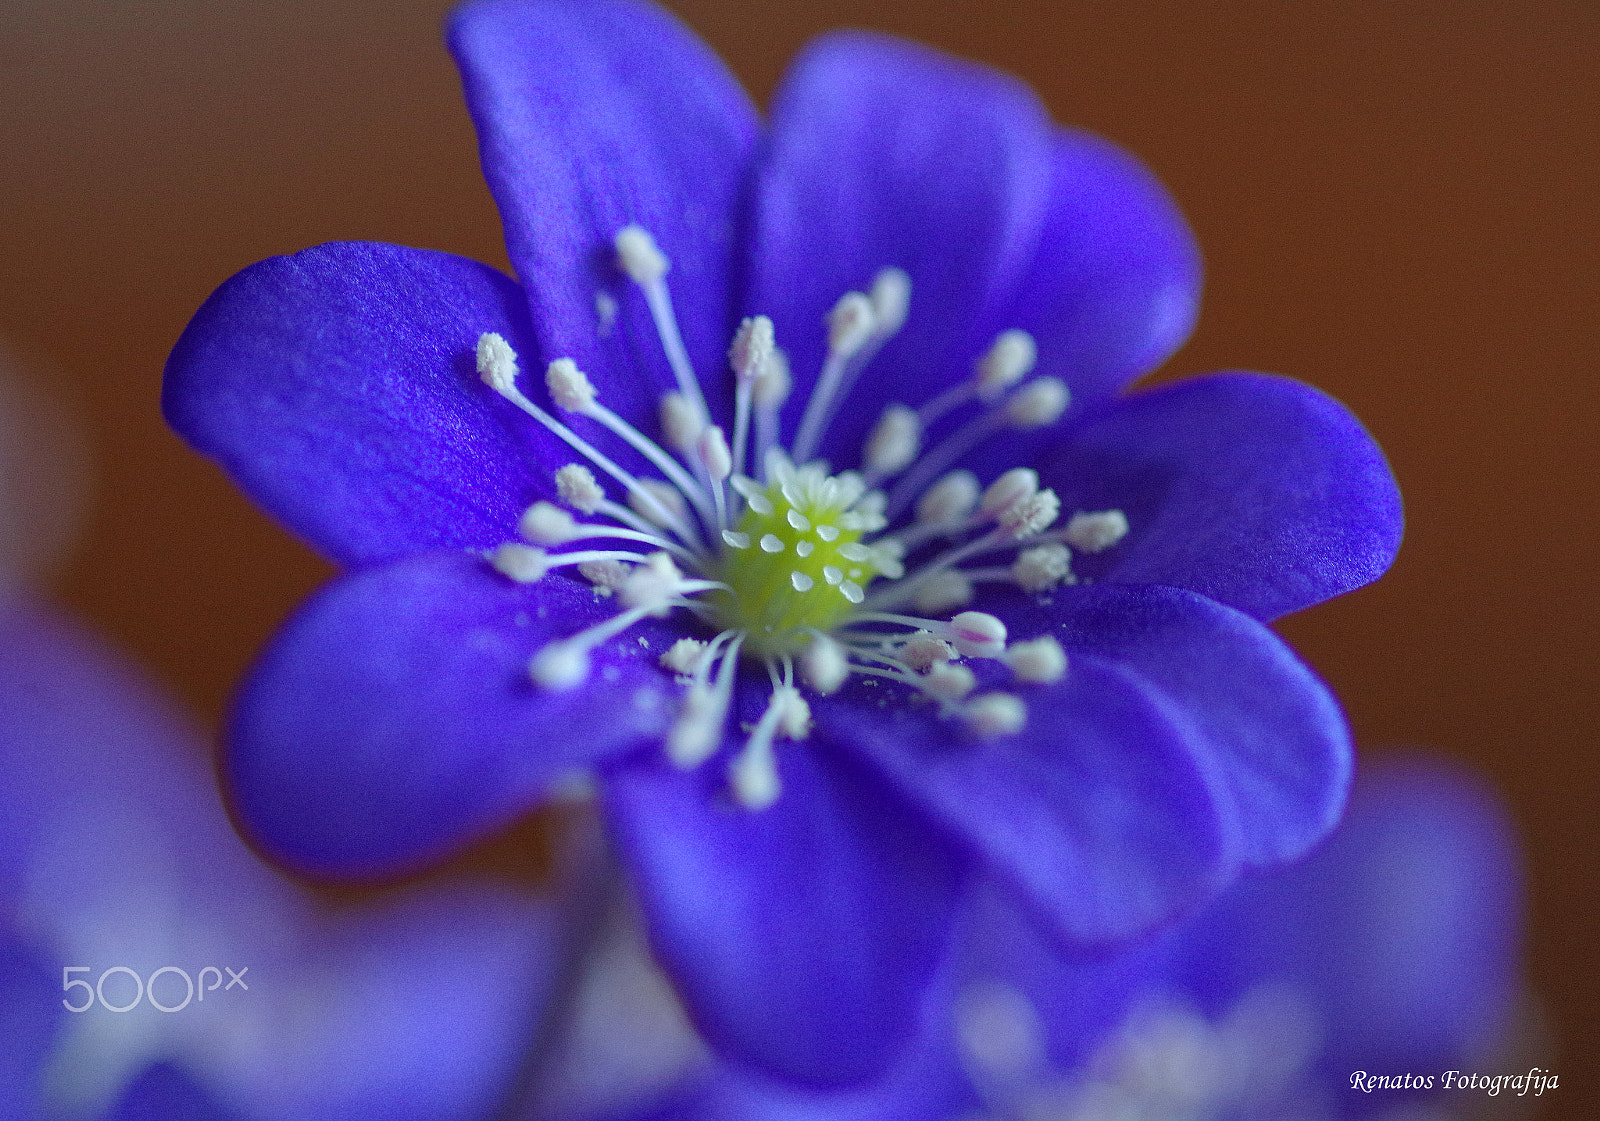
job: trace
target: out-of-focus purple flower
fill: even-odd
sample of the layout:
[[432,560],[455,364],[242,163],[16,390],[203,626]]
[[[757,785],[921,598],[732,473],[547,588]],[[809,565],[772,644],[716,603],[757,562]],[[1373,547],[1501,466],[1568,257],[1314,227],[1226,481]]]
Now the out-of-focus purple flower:
[[1501,806],[1479,783],[1450,766],[1419,757],[1385,758],[1363,771],[1344,821],[1327,842],[1301,863],[1242,881],[1203,912],[1167,932],[1101,960],[1071,960],[1000,893],[978,901],[966,930],[963,963],[908,1061],[878,1089],[851,1096],[805,1095],[702,1060],[679,1061],[677,1084],[657,1077],[655,1093],[636,1092],[632,1107],[564,1114],[617,1121],[1019,1121],[1332,1121],[1345,1118],[1475,1116],[1487,1095],[1443,1086],[1446,1070],[1500,1076],[1521,993],[1518,961],[1522,901],[1515,838]]
[[201,740],[138,675],[81,629],[11,595],[0,601],[0,1116],[21,1121],[65,1121],[205,1118],[209,1121],[338,1121],[484,1117],[509,1092],[528,1043],[550,965],[553,918],[547,907],[499,885],[459,882],[395,893],[329,914],[249,852],[232,831],[207,769]]
[[765,136],[746,97],[705,48],[665,13],[623,0],[492,0],[460,8],[449,28],[520,284],[458,257],[365,242],[328,245],[245,269],[205,303],[172,353],[163,398],[172,425],[292,528],[352,568],[285,626],[240,693],[224,768],[243,826],[273,857],[311,874],[356,878],[420,867],[510,821],[577,771],[599,772],[601,800],[661,956],[707,1039],[739,1060],[803,1083],[861,1082],[896,1061],[949,937],[960,882],[972,867],[1006,885],[1066,943],[1130,937],[1202,901],[1244,869],[1297,857],[1336,821],[1349,779],[1348,733],[1328,692],[1263,623],[1376,578],[1398,545],[1400,504],[1383,456],[1344,408],[1303,384],[1235,373],[1118,398],[1186,338],[1198,304],[1199,260],[1182,218],[1142,166],[1098,139],[1053,127],[1033,95],[1011,78],[876,35],[831,35],[806,50],[784,83]]

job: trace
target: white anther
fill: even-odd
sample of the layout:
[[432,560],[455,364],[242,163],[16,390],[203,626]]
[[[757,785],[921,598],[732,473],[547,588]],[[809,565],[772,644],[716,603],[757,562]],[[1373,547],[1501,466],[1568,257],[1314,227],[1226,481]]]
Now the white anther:
[[832,542],[837,540],[840,534],[840,529],[836,526],[829,524],[820,524],[815,527],[815,531],[819,539],[825,542]]
[[811,528],[811,521],[798,510],[791,508],[786,512],[785,520],[793,529],[804,532]]
[[974,385],[978,397],[987,403],[995,400],[1006,390],[1032,371],[1037,361],[1037,349],[1035,341],[1028,332],[1011,328],[1000,333],[984,356],[976,363]]
[[742,383],[754,383],[762,377],[775,348],[773,325],[771,319],[764,315],[744,319],[736,332],[729,354],[730,362],[737,379]]
[[828,585],[833,586],[839,585],[844,580],[844,574],[842,570],[836,566],[832,565],[824,565],[822,571],[823,578]]
[[852,580],[845,580],[839,586],[839,590],[846,600],[855,605],[859,605],[864,601],[865,593],[860,584]]
[[759,542],[759,546],[763,552],[776,554],[783,551],[784,546],[784,542],[774,534],[768,533],[763,535]]
[[685,675],[693,673],[698,665],[707,647],[707,642],[685,637],[677,640],[659,659],[661,666],[676,673]]
[[596,292],[595,299],[595,304],[597,319],[597,334],[603,338],[609,336],[615,324],[618,311],[618,305],[616,299],[606,291],[601,290]]
[[664,552],[655,552],[646,557],[644,563],[635,567],[618,590],[621,603],[630,609],[649,608],[648,614],[664,618],[672,609],[672,599],[678,594],[683,578],[670,556]]
[[1007,631],[1004,623],[993,615],[968,610],[955,616],[949,621],[947,635],[961,654],[966,657],[997,658],[1004,652]]
[[876,572],[890,580],[897,580],[905,575],[905,566],[902,560],[904,553],[904,546],[899,541],[885,540],[877,543],[869,548],[869,554],[867,561]]
[[818,634],[800,655],[799,663],[802,678],[820,694],[827,695],[837,691],[849,675],[849,664],[843,648],[835,639]]
[[887,407],[866,442],[863,458],[866,467],[881,474],[894,474],[910,464],[920,450],[921,426],[916,412],[904,405],[893,404]]
[[581,412],[593,405],[597,395],[592,383],[570,358],[558,358],[549,364],[546,375],[546,386],[555,404],[564,410]]
[[777,771],[775,758],[770,742],[751,743],[731,761],[729,767],[729,780],[735,800],[746,809],[754,811],[766,809],[775,803],[781,793],[781,784]]
[[749,548],[751,541],[749,533],[731,530],[723,530],[721,535],[724,542],[731,548],[743,550]]
[[785,738],[798,741],[808,738],[812,727],[812,713],[808,703],[797,690],[789,689],[779,726],[779,731]]
[[852,291],[844,294],[827,316],[829,350],[833,356],[847,358],[855,354],[871,337],[875,328],[873,307],[868,297],[859,292]]
[[960,700],[972,691],[976,684],[976,677],[967,666],[946,662],[932,665],[921,681],[922,688],[937,699],[947,702]]
[[669,730],[666,742],[666,748],[669,759],[680,768],[690,769],[705,761],[715,750],[720,738],[722,713],[716,696],[711,689],[702,685],[696,685],[687,692],[681,712]]
[[958,569],[946,569],[933,574],[918,584],[913,601],[914,608],[926,615],[933,615],[972,603],[975,593],[971,579]]
[[1011,566],[1012,579],[1025,591],[1036,593],[1048,590],[1059,584],[1076,582],[1070,567],[1071,555],[1066,546],[1054,541],[1023,550]]
[[961,712],[968,730],[980,738],[990,739],[1019,732],[1026,723],[1026,706],[1017,696],[1004,693],[987,693],[970,702]]
[[584,513],[593,514],[605,500],[605,493],[588,467],[576,462],[562,467],[556,472],[555,477],[559,498],[568,505]]
[[577,567],[580,574],[594,585],[604,595],[610,595],[625,582],[632,570],[632,565],[617,559],[607,559],[580,563]]
[[495,569],[511,579],[520,583],[530,583],[541,579],[549,570],[548,555],[545,550],[534,546],[512,543],[499,545],[489,560]]
[[487,332],[480,335],[476,348],[476,369],[482,380],[497,392],[503,395],[514,391],[518,368],[516,354],[503,336],[493,332]]
[[795,570],[790,573],[791,586],[798,592],[809,592],[814,586],[814,579],[808,574]]
[[810,541],[802,540],[795,543],[795,552],[801,559],[811,556],[815,549],[815,543]]
[[715,483],[727,479],[732,471],[732,457],[723,431],[720,426],[713,425],[706,428],[700,437],[698,450],[702,462],[705,466],[709,476]]
[[875,276],[869,296],[876,323],[878,334],[883,337],[888,337],[899,331],[907,316],[911,291],[911,282],[907,272],[895,266],[881,269]]
[[1064,532],[1065,539],[1074,547],[1086,553],[1097,553],[1118,543],[1129,531],[1129,522],[1121,509],[1100,512],[1078,512],[1070,519]]
[[[638,489],[629,491],[628,504],[633,511],[652,524],[665,527],[671,525],[671,519],[664,520],[660,513],[661,506],[676,519],[681,522],[686,514],[686,504],[680,490],[660,480],[642,478],[637,480]],[[642,492],[646,492],[655,499],[653,504]]]
[[666,442],[678,452],[687,452],[696,447],[702,430],[701,418],[695,407],[679,392],[669,392],[662,397],[659,404],[659,420]]
[[775,408],[786,400],[792,389],[792,379],[786,354],[782,349],[774,346],[752,387],[752,399],[759,408]]
[[660,250],[651,234],[641,226],[630,224],[617,232],[614,241],[619,267],[635,282],[643,286],[651,285],[666,274],[670,266],[670,261]]
[[587,653],[583,648],[563,642],[553,642],[540,649],[530,660],[528,669],[530,677],[539,685],[550,690],[559,691],[573,688],[585,681],[589,675],[590,661]]
[[1019,500],[998,514],[996,520],[1019,540],[1035,535],[1054,523],[1059,514],[1060,502],[1053,490],[1046,489],[1035,493]]
[[947,642],[926,630],[917,632],[901,646],[898,652],[901,661],[917,671],[925,670],[936,664],[951,661],[955,656],[955,649]]
[[1054,637],[1046,635],[1035,639],[1014,643],[1007,648],[1003,659],[1012,670],[1018,680],[1029,683],[1048,684],[1057,682],[1065,676],[1067,669],[1067,657],[1059,642]]
[[1070,393],[1065,383],[1058,378],[1040,377],[1028,383],[1007,400],[1004,407],[1005,415],[1010,424],[1019,428],[1036,428],[1053,424],[1065,411],[1070,403]]
[[560,544],[572,539],[577,532],[577,524],[570,514],[551,503],[544,501],[537,501],[528,508],[519,519],[518,532],[526,540],[535,544],[546,545]]
[[936,524],[955,521],[967,517],[977,505],[981,492],[978,480],[971,472],[963,469],[947,473],[924,492],[915,504],[916,521],[925,524]]
[[1039,479],[1037,473],[1033,469],[1020,467],[1006,471],[989,485],[983,493],[979,508],[982,513],[997,517],[1006,510],[1037,492]]

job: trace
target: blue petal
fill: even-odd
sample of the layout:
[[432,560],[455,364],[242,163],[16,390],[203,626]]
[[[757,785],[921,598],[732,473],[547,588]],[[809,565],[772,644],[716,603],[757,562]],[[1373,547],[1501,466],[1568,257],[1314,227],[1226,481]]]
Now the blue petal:
[[478,381],[474,349],[481,332],[500,332],[535,367],[537,354],[517,285],[488,267],[454,256],[373,243],[335,243],[258,263],[230,279],[203,305],[181,337],[167,365],[162,404],[170,424],[199,451],[215,458],[259,504],[328,555],[344,563],[372,562],[430,548],[488,547],[511,537],[518,512],[546,489],[552,442]]
[[476,557],[428,554],[337,580],[300,610],[262,656],[238,699],[224,766],[243,826],[276,859],[311,874],[344,877],[386,876],[426,864],[503,824],[535,802],[564,774],[660,734],[668,712],[660,690],[665,680],[631,632],[595,653],[596,675],[580,689],[542,692],[527,677],[528,656],[550,638],[567,636],[615,611],[590,588],[556,575],[530,586],[513,585]]
[[818,728],[864,754],[984,861],[991,871],[1017,888],[1062,937],[1084,943],[1130,937],[1210,896],[1232,866],[1218,808],[1186,727],[1166,711],[1165,698],[1114,660],[1074,651],[1070,676],[1059,685],[1025,691],[1029,721],[1024,731],[989,744],[967,738],[958,722],[939,719],[928,706],[906,699],[879,709],[883,688],[864,687],[817,707]]
[[1077,558],[1079,573],[1102,582],[1166,584],[1187,588],[1267,621],[1374,581],[1392,563],[1402,531],[1402,510],[1396,483],[1381,452],[1356,419],[1338,402],[1302,383],[1260,375],[1231,374],[1184,381],[1114,403],[1069,432],[1060,451],[1044,463],[1040,474],[1062,499],[1063,517],[1076,510],[1122,509],[1131,526],[1127,539],[1102,555]]
[[1513,832],[1498,801],[1475,780],[1440,762],[1399,757],[1362,767],[1345,820],[1327,843],[1302,863],[1240,885],[1183,933],[1182,978],[1206,1002],[1217,1006],[1266,980],[1292,987],[1317,1007],[1326,1039],[1323,1065],[1347,1078],[1349,1070],[1437,1070],[1489,1052],[1505,1028],[1515,990],[1522,893]]
[[[729,271],[733,256],[735,198],[757,134],[758,120],[746,96],[717,58],[673,17],[656,7],[619,0],[485,0],[458,8],[447,31],[478,132],[485,177],[502,213],[510,257],[525,288],[544,355],[570,357],[591,376],[607,404],[652,432],[657,398],[674,383],[640,293],[626,285],[616,265],[612,237],[630,222],[649,229],[673,265],[668,279],[689,355],[709,387],[731,380],[725,357],[732,331]],[[600,292],[617,301],[620,311],[613,329],[603,332],[595,301]]]
[[817,1086],[858,1083],[881,1075],[902,1053],[916,1025],[918,1001],[934,972],[953,913],[956,863],[928,826],[875,778],[815,739],[798,746],[779,746],[782,797],[765,811],[746,811],[729,802],[721,769],[712,764],[686,774],[650,758],[615,768],[604,785],[604,807],[619,849],[632,872],[656,954],[674,977],[698,1030],[723,1054],[777,1078]]
[[[1240,857],[1250,865],[1278,863],[1299,857],[1336,824],[1347,794],[1353,762],[1347,726],[1331,693],[1276,635],[1248,616],[1177,587],[1106,585],[1058,590],[1048,613],[1057,620],[1053,632],[1073,659],[1092,658],[1114,662],[1146,688],[1151,698],[1163,697],[1166,716],[1178,726],[1217,790],[1229,833],[1235,837]],[[986,605],[1008,619],[1009,613],[999,603]]]
[[747,312],[769,314],[795,374],[795,390],[785,414],[792,434],[825,356],[824,316],[847,290],[865,290],[882,267],[902,267],[912,279],[911,314],[900,334],[885,347],[839,414],[821,450],[839,465],[855,464],[865,434],[889,401],[917,404],[966,374],[990,340],[978,336],[980,316],[1010,294],[1036,250],[1051,190],[1051,134],[1048,120],[1033,94],[1010,77],[897,40],[860,32],[825,36],[799,56],[775,99],[771,140],[759,164],[748,257]]

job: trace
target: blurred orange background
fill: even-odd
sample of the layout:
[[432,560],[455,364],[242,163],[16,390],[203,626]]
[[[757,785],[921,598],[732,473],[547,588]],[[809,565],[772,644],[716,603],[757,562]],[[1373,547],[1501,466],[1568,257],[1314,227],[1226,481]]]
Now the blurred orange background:
[[[1530,1057],[1562,1078],[1543,1117],[1593,1117],[1600,943],[1600,712],[1596,676],[1596,303],[1600,8],[1580,3],[1249,4],[861,3],[680,0],[674,6],[764,102],[792,52],[820,29],[849,24],[897,32],[1020,74],[1040,92],[1059,121],[1091,129],[1137,152],[1167,183],[1197,230],[1209,270],[1199,332],[1160,377],[1238,366],[1294,374],[1345,400],[1386,448],[1406,496],[1409,527],[1398,565],[1382,583],[1287,621],[1281,630],[1338,690],[1363,745],[1428,745],[1470,762],[1506,793],[1526,839],[1531,889],[1531,971],[1560,1039]],[[271,523],[164,428],[157,406],[162,363],[188,318],[215,286],[247,263],[330,239],[367,238],[449,250],[506,267],[494,208],[478,176],[475,143],[439,33],[443,0],[145,0],[139,4],[6,0],[0,50],[0,337],[86,417],[98,478],[89,522],[53,585],[63,600],[122,641],[214,723],[254,648],[330,569]]]

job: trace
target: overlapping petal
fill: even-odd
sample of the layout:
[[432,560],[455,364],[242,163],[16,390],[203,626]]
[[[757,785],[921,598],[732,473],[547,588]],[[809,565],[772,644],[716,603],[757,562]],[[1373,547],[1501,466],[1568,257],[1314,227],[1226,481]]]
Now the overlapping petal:
[[[1297,858],[1332,828],[1346,802],[1353,756],[1346,723],[1332,694],[1278,637],[1251,617],[1193,593],[1172,587],[1106,585],[1061,589],[1045,614],[1070,658],[1111,661],[1144,685],[1178,727],[1210,778],[1239,858],[1254,866]],[[1013,620],[1018,616],[1001,607],[1001,616]]]
[[[670,15],[653,6],[624,0],[482,0],[457,9],[447,34],[462,73],[467,102],[478,131],[484,173],[504,220],[508,251],[527,294],[541,348],[547,358],[570,357],[591,376],[611,407],[651,431],[657,397],[675,384],[640,293],[626,284],[610,247],[616,231],[632,223],[648,229],[673,264],[668,279],[688,354],[710,389],[725,372],[733,303],[729,284],[736,198],[759,127],[754,108],[718,58]],[[600,294],[617,303],[617,321],[608,327],[595,301]]]
[[748,275],[743,304],[748,314],[767,314],[774,320],[779,344],[789,352],[796,388],[785,415],[792,433],[823,361],[826,337],[822,319],[847,290],[866,290],[881,267],[900,267],[912,278],[912,312],[901,334],[886,345],[836,421],[821,452],[838,465],[855,463],[865,432],[891,400],[919,404],[943,387],[941,379],[960,379],[989,340],[976,336],[982,314],[1008,295],[1036,250],[1051,191],[1051,138],[1048,120],[1032,93],[1008,76],[896,40],[859,33],[839,33],[817,40],[795,62],[775,99],[771,134],[760,161],[747,241]]
[[1287,379],[1250,374],[1226,374],[1180,382],[1113,403],[1065,433],[1061,448],[1043,463],[1040,476],[1059,493],[1064,511],[1122,509],[1132,529],[1122,544],[1100,556],[1078,557],[1079,574],[1104,582],[1174,585],[1192,590],[1267,621],[1374,581],[1389,566],[1398,547],[1403,522],[1399,491],[1380,449],[1343,405],[1307,385]]
[[375,243],[332,243],[259,263],[233,277],[205,303],[185,330],[167,364],[162,403],[168,422],[198,450],[216,459],[252,498],[327,555],[345,564],[373,562],[432,548],[488,547],[510,538],[520,509],[548,487],[549,438],[479,382],[475,369],[475,345],[482,332],[500,332],[537,370],[537,352],[517,285],[489,267],[459,257]]
[[527,659],[543,644],[615,613],[591,588],[555,575],[532,586],[514,585],[476,557],[438,554],[420,556],[345,577],[328,587],[288,623],[258,662],[236,705],[224,771],[244,827],[273,857],[308,873],[344,877],[381,877],[425,864],[497,827],[538,800],[570,771],[659,736],[671,712],[660,687],[666,682],[632,634],[596,651],[597,673],[585,687],[567,692],[540,691],[527,676]]
[[683,774],[648,756],[607,775],[603,802],[612,831],[635,882],[657,955],[678,981],[687,1007],[703,1034],[732,1059],[800,1084],[834,1085],[876,1078],[898,1058],[916,1024],[918,1003],[946,943],[958,863],[915,812],[871,774],[824,742],[814,741],[779,751],[783,796],[771,807],[755,814],[729,802],[720,768],[711,766]]
[[819,730],[871,758],[898,787],[982,858],[983,864],[1013,884],[1064,938],[1090,943],[1129,937],[1204,899],[1233,865],[1228,836],[1206,771],[1196,757],[1199,748],[1187,723],[1163,694],[1122,666],[1092,653],[1076,658],[1065,682],[1027,691],[1028,724],[1023,732],[988,744],[965,736],[958,722],[940,719],[931,707],[908,702],[879,708],[857,694],[818,706]]

